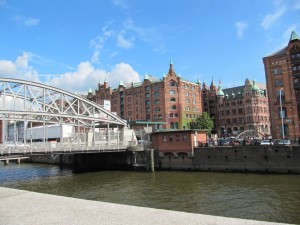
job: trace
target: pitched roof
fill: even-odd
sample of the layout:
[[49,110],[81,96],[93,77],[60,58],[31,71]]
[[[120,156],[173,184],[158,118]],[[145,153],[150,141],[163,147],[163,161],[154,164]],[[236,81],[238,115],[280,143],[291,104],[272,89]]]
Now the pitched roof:
[[299,40],[299,38],[295,31],[292,31],[290,38],[290,40],[288,41]]

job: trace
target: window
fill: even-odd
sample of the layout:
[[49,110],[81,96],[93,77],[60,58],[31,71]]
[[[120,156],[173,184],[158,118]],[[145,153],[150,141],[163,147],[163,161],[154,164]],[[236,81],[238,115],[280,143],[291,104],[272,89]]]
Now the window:
[[187,141],[187,135],[183,135],[183,141]]
[[176,86],[176,82],[174,81],[170,81],[169,84],[171,87],[175,87]]
[[175,113],[174,116],[176,118],[178,118],[178,113]]
[[146,105],[150,105],[150,100],[146,100],[145,104],[146,102]]
[[194,93],[192,93],[192,97],[195,98],[196,96],[196,94]]
[[190,111],[190,107],[188,105],[186,108],[186,111]]
[[[285,100],[285,94],[283,89],[281,92],[281,101],[284,102]],[[276,91],[276,93],[277,101],[280,102],[280,91]]]
[[196,104],[196,100],[193,100],[192,103],[195,104]]
[[159,90],[160,88],[160,86],[156,85],[157,86],[153,86],[153,90]]
[[149,85],[148,87],[147,85],[145,88],[146,91],[149,91],[150,89]]
[[166,136],[161,137],[163,138],[163,142],[166,142],[167,138]]
[[195,90],[195,86],[192,86],[192,90]]
[[170,92],[169,92],[171,95],[176,94],[176,91],[174,90],[170,90]]
[[154,110],[154,112],[160,112],[160,108],[159,107],[155,107]]
[[243,109],[241,108],[238,109],[238,114],[243,114]]
[[185,102],[188,103],[190,102],[189,99],[185,99]]
[[274,75],[282,74],[282,67],[276,67],[278,68],[274,68],[273,73],[274,71]]
[[170,113],[169,116],[169,118],[173,118],[173,113]]
[[146,112],[149,113],[150,113],[150,108],[146,108]]
[[171,97],[170,102],[176,102],[176,98],[172,98]]
[[159,97],[160,95],[160,93],[158,92],[154,92],[154,97]]
[[171,122],[170,125],[170,129],[178,129],[178,123],[176,122]]
[[176,110],[176,105],[172,105],[170,108],[170,110]]
[[296,58],[300,58],[300,53],[295,53],[291,55],[291,57],[292,59]]
[[179,135],[176,135],[176,142],[179,142]]
[[189,96],[189,92],[187,92],[186,91],[185,96]]
[[150,96],[149,92],[148,94],[147,92],[145,95],[146,98],[149,98]]
[[293,72],[294,71],[296,71],[300,70],[300,65],[296,65],[292,67]]
[[156,101],[155,99],[153,103],[157,105],[158,104],[160,104],[160,100],[158,99],[156,99]]
[[[287,136],[289,135],[289,128],[288,124],[283,124],[284,135]],[[282,137],[282,125],[280,125],[280,134]]]
[[173,136],[171,134],[169,137],[169,141],[172,141],[173,140]]

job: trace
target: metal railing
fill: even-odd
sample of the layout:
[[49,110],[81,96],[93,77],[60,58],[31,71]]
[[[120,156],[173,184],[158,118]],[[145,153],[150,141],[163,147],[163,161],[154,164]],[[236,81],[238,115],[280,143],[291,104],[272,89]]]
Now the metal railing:
[[5,155],[18,154],[22,155],[35,154],[51,154],[55,153],[59,154],[70,153],[80,153],[103,152],[114,152],[125,151],[129,147],[133,147],[135,144],[129,141],[125,142],[120,141],[119,143],[113,141],[109,142],[101,141],[103,142],[81,142],[79,143],[71,142],[64,143],[66,142],[48,142],[44,143],[42,142],[38,142],[20,145],[8,145],[0,144],[0,155]]

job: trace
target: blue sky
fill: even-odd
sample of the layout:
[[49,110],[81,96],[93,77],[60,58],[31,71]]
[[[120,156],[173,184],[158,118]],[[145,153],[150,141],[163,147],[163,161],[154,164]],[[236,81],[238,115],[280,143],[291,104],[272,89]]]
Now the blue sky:
[[33,0],[0,0],[0,77],[13,77],[45,83],[74,92],[86,92],[89,88],[96,89],[98,83],[106,78],[112,87],[116,87],[121,79],[125,82],[140,82],[146,73],[161,78],[168,72],[170,60],[172,60],[175,71],[185,79],[194,82],[199,79],[210,85],[212,77],[217,84],[220,79],[223,87],[230,87],[244,84],[245,78],[254,79],[259,82],[265,82],[264,68],[262,58],[286,46],[293,30],[300,35],[300,0],[232,0],[228,1],[216,0],[92,0],[53,0],[49,1]]

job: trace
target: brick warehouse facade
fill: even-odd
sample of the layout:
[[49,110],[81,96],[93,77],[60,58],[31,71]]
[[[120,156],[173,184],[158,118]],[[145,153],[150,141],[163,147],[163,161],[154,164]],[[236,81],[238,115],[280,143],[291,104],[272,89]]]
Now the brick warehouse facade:
[[204,82],[202,88],[203,110],[209,113],[210,117],[214,120],[214,127],[212,133],[218,134],[218,137],[236,136],[246,130],[253,130],[255,134],[259,136],[268,137],[270,133],[269,106],[268,105],[267,91],[264,84],[257,83],[254,81],[250,82],[247,78],[244,85],[226,89],[222,89],[221,84],[217,88],[213,81],[212,82],[209,89]]
[[[284,48],[270,55],[263,58],[265,69],[265,74],[267,83],[271,123],[271,130],[273,138],[282,138],[283,136],[282,129],[284,132],[284,137],[289,139],[295,142],[300,136],[299,130],[300,116],[300,40],[296,33],[293,30],[288,45]],[[280,98],[281,97],[282,104],[280,107]],[[283,130],[282,128],[282,121],[283,122]]]
[[103,104],[103,101],[107,100],[111,102],[111,111],[116,112],[118,116],[129,121],[142,121],[165,122],[165,124],[156,125],[158,126],[153,129],[189,129],[189,123],[196,118],[202,113],[202,103],[201,86],[200,82],[196,83],[190,82],[181,78],[174,70],[172,62],[171,61],[168,73],[161,79],[155,79],[145,74],[144,80],[140,83],[123,84],[122,80],[116,90],[109,87],[107,80],[103,84],[99,83],[98,88],[95,92],[89,91],[87,98],[101,105]]

